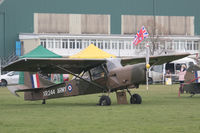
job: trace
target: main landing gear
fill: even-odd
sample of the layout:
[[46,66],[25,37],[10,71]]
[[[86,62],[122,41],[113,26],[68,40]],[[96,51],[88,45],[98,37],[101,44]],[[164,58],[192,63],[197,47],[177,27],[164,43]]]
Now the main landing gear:
[[111,100],[109,96],[104,95],[102,96],[101,97],[99,101],[99,105],[102,106],[110,106],[111,104]]
[[130,91],[127,89],[127,91],[131,97],[130,98],[130,103],[133,104],[141,104],[142,103],[142,99],[140,95],[138,94],[134,94],[132,95]]
[[[138,94],[131,94],[131,93],[127,88],[127,91],[130,95],[131,96],[130,99],[130,103],[133,104],[141,104],[142,103],[142,99],[140,95]],[[110,106],[111,104],[111,100],[109,96],[103,95],[100,97],[99,104],[97,105],[104,106]]]

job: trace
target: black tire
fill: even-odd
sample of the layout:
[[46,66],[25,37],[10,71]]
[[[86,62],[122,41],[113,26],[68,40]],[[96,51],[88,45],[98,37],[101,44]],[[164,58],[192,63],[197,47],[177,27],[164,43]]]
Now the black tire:
[[102,95],[99,101],[99,105],[102,106],[110,106],[111,104],[111,99],[107,96],[103,95],[103,97]]
[[148,77],[148,82],[149,84],[153,84],[153,79],[150,77]]
[[141,104],[142,103],[142,99],[140,95],[136,94],[133,94],[130,99],[130,103],[133,104]]
[[1,82],[1,86],[5,86],[6,88],[7,85],[7,81],[4,79],[2,79]]

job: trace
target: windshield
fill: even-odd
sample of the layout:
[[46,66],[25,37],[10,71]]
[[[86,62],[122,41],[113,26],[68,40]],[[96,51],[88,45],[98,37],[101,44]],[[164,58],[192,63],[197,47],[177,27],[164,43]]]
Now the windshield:
[[108,71],[109,71],[113,69],[118,67],[122,67],[121,63],[121,59],[117,58],[108,58],[107,61],[107,63],[106,63]]

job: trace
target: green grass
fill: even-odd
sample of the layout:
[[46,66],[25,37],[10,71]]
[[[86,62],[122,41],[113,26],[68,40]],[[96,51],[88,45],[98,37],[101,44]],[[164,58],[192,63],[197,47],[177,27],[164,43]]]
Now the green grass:
[[[14,96],[5,88],[0,88],[0,133],[72,133],[142,133],[196,133],[200,131],[200,96],[197,95],[192,98],[189,97],[189,94],[184,94],[178,97],[178,85],[169,86],[159,85],[151,85],[148,92],[146,91],[145,86],[141,86],[140,89],[135,90],[135,92],[141,95],[143,99],[143,103],[140,105],[133,105],[129,104],[125,105],[117,105],[115,93],[111,94],[112,105],[107,107],[95,106],[99,99],[100,94],[56,99],[48,100],[46,105],[42,105],[40,101],[23,101],[23,95],[19,98]],[[129,102],[129,95],[128,100]]]

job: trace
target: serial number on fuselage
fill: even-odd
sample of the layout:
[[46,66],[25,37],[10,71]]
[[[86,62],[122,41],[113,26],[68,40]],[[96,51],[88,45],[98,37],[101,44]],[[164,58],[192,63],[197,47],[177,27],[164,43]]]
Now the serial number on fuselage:
[[63,87],[59,88],[50,90],[47,90],[43,92],[43,96],[49,96],[57,94],[65,93],[66,89],[65,87]]

